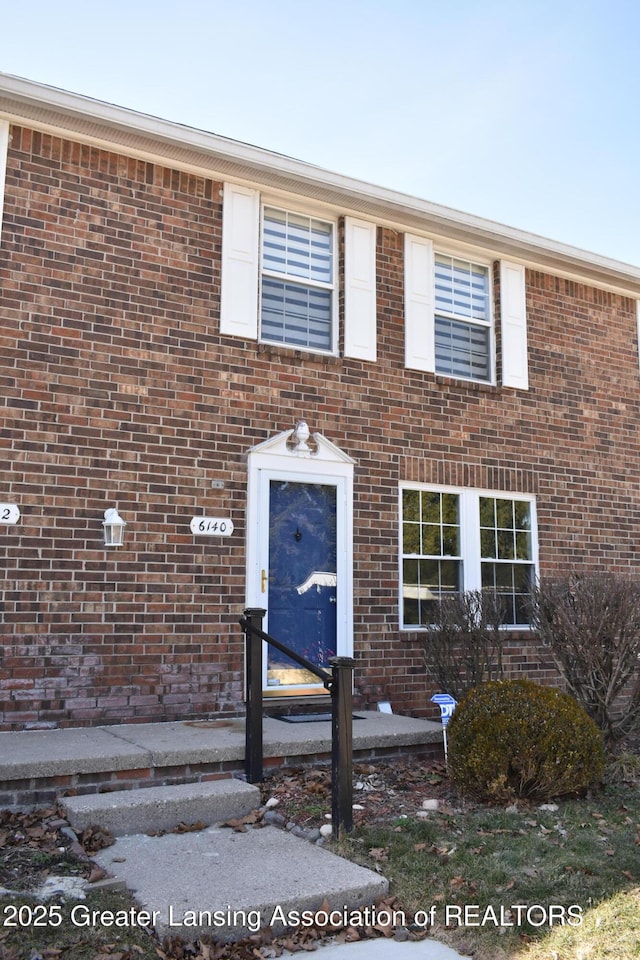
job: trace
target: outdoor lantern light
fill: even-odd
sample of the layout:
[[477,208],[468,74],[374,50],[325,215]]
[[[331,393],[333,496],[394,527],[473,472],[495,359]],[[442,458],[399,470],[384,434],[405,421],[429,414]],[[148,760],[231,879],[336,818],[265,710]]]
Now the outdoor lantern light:
[[109,508],[104,513],[104,520],[103,524],[104,532],[104,540],[105,546],[121,546],[123,542],[124,528],[126,524],[119,514],[117,508]]

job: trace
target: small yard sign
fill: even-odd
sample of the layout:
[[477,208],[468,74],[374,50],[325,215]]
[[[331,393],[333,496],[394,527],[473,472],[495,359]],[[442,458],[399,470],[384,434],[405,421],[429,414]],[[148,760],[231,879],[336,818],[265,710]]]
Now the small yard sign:
[[445,763],[447,760],[447,740],[446,729],[449,721],[455,709],[457,702],[450,694],[442,693],[438,693],[431,697],[431,702],[437,703],[440,707],[443,730],[443,742],[445,757]]
[[446,727],[452,715],[457,704],[457,702],[451,695],[444,693],[440,693],[432,696],[431,701],[437,703],[440,707],[443,727]]

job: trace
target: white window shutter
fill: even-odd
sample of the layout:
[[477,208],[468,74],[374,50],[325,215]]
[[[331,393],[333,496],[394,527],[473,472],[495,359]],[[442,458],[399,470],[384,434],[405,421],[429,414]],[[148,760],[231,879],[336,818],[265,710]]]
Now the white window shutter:
[[523,265],[503,260],[500,264],[500,296],[502,347],[502,385],[525,390],[529,389],[525,276],[525,269]]
[[375,362],[377,355],[376,326],[377,321],[376,298],[376,224],[352,218],[345,217],[345,292],[344,350],[345,356]]
[[433,242],[425,238],[405,234],[405,364],[409,368],[430,372],[435,372],[434,274]]
[[220,327],[222,334],[237,336],[249,339],[257,339],[258,325],[259,231],[260,202],[258,192],[233,184],[225,183],[223,195],[223,216]]
[[5,186],[8,148],[9,142],[9,122],[5,120],[0,120],[0,241],[1,243]]

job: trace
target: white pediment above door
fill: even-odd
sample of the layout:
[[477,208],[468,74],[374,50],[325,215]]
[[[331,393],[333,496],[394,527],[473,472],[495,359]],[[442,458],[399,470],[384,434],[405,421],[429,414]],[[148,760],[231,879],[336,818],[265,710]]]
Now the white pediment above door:
[[356,461],[320,433],[309,434],[308,439],[301,442],[296,438],[296,428],[283,432],[253,447],[249,452],[250,459],[259,459],[271,456],[281,458],[288,458],[293,462],[302,459],[315,463],[324,470],[329,464],[353,466]]

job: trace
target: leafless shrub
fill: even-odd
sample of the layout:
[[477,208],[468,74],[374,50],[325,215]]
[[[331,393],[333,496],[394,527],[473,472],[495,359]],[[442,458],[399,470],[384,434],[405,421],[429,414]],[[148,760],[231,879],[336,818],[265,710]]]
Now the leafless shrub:
[[502,679],[504,675],[502,658],[504,634],[500,627],[504,620],[505,608],[499,596],[489,591],[467,591],[456,595],[444,597],[434,604],[433,621],[425,635],[424,642],[424,654],[427,673],[441,689],[459,700],[466,691],[484,681]]
[[606,742],[610,745],[640,728],[640,583],[615,574],[591,574],[558,580],[542,579],[531,593],[531,625],[551,655],[570,692],[602,730]]

